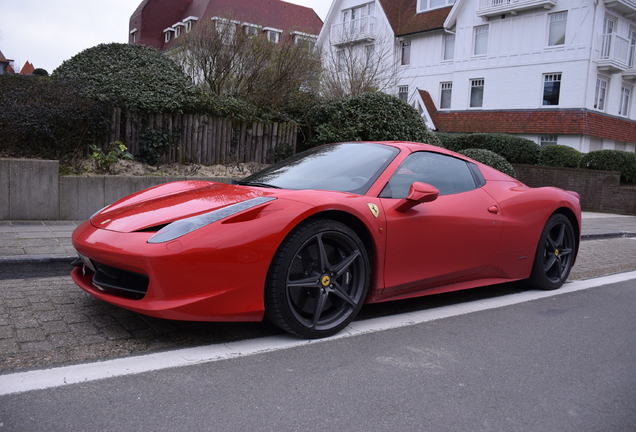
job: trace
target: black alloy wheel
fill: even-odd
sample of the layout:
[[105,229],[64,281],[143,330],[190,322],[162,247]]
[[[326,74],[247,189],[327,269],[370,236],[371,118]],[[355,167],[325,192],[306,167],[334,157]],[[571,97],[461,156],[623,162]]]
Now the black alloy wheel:
[[282,243],[271,264],[266,285],[265,302],[267,316],[282,329],[301,337],[313,339],[331,336],[341,330],[353,320],[361,308],[367,295],[370,278],[370,266],[366,249],[354,231],[340,222],[320,219],[299,225]]
[[529,281],[532,286],[538,289],[549,290],[557,289],[563,285],[567,279],[575,259],[577,241],[571,223],[567,217],[561,214],[553,214],[548,220],[542,232],[535,256],[532,272]]

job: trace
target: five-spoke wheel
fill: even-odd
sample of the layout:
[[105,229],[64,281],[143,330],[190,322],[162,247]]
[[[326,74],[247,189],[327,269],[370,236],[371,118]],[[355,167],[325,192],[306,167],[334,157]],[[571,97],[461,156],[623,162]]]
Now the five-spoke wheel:
[[354,231],[340,222],[329,220],[316,220],[299,225],[282,243],[270,267],[265,295],[266,311],[269,318],[282,329],[305,338],[318,338],[330,336],[341,330],[356,316],[363,304],[367,293],[370,279],[370,267],[366,249]]
[[539,289],[550,290],[556,289],[562,286],[567,279],[574,262],[577,241],[571,224],[568,218],[561,214],[554,214],[548,220],[542,232],[535,256],[532,272],[529,281],[532,286]]

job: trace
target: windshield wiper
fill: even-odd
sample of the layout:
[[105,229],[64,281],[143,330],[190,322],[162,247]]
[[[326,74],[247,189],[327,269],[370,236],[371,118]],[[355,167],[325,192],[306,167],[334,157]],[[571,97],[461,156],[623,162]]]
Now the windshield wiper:
[[262,187],[266,188],[270,188],[281,189],[280,187],[266,183],[259,182],[241,181],[234,182],[234,184],[236,184],[246,186]]

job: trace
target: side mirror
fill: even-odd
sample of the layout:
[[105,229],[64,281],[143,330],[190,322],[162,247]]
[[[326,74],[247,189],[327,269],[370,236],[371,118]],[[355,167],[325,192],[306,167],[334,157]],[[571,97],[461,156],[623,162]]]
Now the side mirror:
[[432,185],[420,182],[414,182],[410,187],[409,192],[407,197],[399,201],[394,208],[397,212],[405,212],[420,203],[431,202],[437,199],[439,195],[439,190]]

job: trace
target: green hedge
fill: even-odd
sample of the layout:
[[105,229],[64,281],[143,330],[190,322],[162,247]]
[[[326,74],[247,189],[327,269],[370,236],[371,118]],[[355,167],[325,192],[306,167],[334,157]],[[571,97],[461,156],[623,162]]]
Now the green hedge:
[[578,168],[582,158],[583,154],[577,150],[571,147],[563,145],[550,145],[541,147],[541,151],[538,165],[557,167]]
[[476,148],[489,150],[503,156],[510,164],[529,164],[533,165],[538,163],[541,147],[536,143],[530,140],[512,135],[496,133],[476,133],[474,134],[465,134],[456,136],[450,144],[453,148],[448,148],[453,151],[460,151],[466,149]]
[[580,165],[583,168],[599,170],[620,171],[622,180],[631,183],[636,183],[636,153],[617,150],[600,150],[593,151],[583,155]]
[[310,146],[335,142],[356,141],[409,141],[441,145],[436,135],[428,130],[423,120],[417,111],[407,103],[393,96],[380,92],[372,92],[328,100],[319,101],[310,111],[309,115],[310,133]]
[[516,174],[512,165],[501,156],[492,151],[484,149],[466,149],[459,152],[461,154],[498,170],[516,179]]
[[83,150],[96,139],[109,132],[109,124],[112,108],[109,104],[88,99],[75,88],[45,77],[12,75],[0,75],[0,92],[3,102],[0,112],[0,155],[11,157],[30,157],[48,159],[65,159]]

